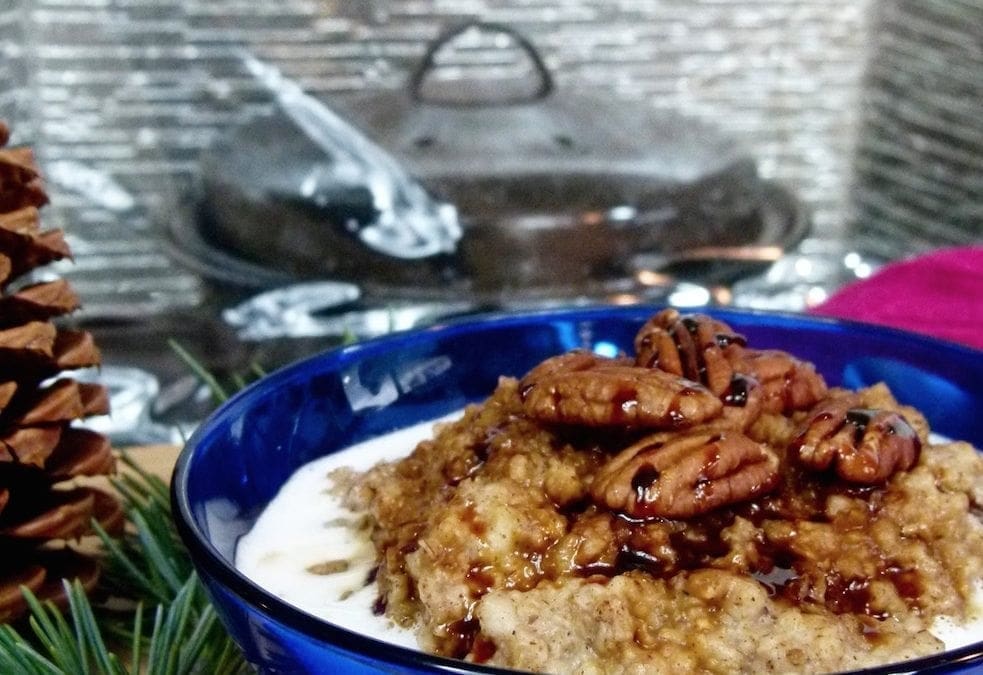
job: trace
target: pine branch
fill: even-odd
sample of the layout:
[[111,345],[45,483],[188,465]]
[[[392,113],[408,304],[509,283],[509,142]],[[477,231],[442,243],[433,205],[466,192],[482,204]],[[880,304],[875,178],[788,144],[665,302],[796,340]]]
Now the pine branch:
[[147,658],[143,663],[143,606],[139,605],[134,614],[129,658],[126,663],[111,650],[104,638],[95,614],[80,583],[64,581],[72,625],[51,601],[41,602],[27,589],[22,589],[31,611],[30,625],[35,642],[29,642],[9,626],[0,626],[0,672],[30,675],[88,675],[93,672],[111,675],[134,675],[145,672],[149,675],[187,675],[219,673],[230,675],[249,672],[245,662],[225,638],[213,608],[206,603],[197,576],[191,575],[170,604],[157,606],[152,634],[146,646]]
[[[112,675],[190,675],[198,673],[233,675],[251,672],[238,649],[225,632],[192,569],[191,562],[173,526],[166,483],[144,471],[124,454],[121,460],[129,469],[114,480],[134,529],[116,538],[95,525],[105,551],[102,591],[136,602],[134,609],[125,612],[94,609],[78,582],[65,582],[69,605],[67,616],[52,603],[39,601],[27,588],[21,588],[31,612],[24,630],[0,625],[0,673],[23,673],[27,675],[86,675],[91,672]],[[144,605],[154,606],[152,626],[146,626]]]
[[[131,526],[120,536],[112,536],[96,523],[92,525],[104,548],[103,571],[99,586],[103,594],[133,603],[129,610],[94,609],[79,582],[64,582],[68,601],[67,615],[50,601],[41,602],[27,587],[21,589],[30,609],[29,618],[17,628],[0,624],[0,672],[28,675],[87,675],[91,673],[110,675],[193,675],[197,674],[238,675],[253,672],[239,650],[226,633],[193,570],[190,558],[173,525],[168,485],[158,477],[148,473],[123,452],[121,460],[127,469],[111,480],[121,498]],[[172,341],[174,351],[211,390],[213,398],[219,403],[227,399],[230,391],[183,347]],[[231,376],[233,388],[240,389],[252,379],[264,376],[266,371],[254,364],[248,374]],[[152,607],[152,622],[148,626],[146,607]]]
[[158,477],[148,473],[136,464],[125,452],[121,458],[128,470],[111,481],[123,499],[129,520],[135,527],[135,531],[126,533],[120,537],[112,537],[96,524],[95,529],[108,554],[104,563],[104,585],[118,595],[144,602],[170,602],[193,570],[181,540],[174,529],[166,484]]

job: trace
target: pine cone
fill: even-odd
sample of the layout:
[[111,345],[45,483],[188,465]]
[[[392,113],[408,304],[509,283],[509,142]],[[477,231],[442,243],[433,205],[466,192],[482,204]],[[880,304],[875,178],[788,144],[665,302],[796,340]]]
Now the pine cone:
[[104,388],[62,376],[62,371],[98,365],[101,357],[88,333],[57,328],[51,321],[78,308],[78,299],[66,281],[14,284],[22,275],[50,262],[71,256],[60,230],[41,231],[38,208],[48,200],[30,148],[4,148],[9,136],[9,128],[0,120],[0,552],[0,623],[18,618],[26,609],[19,586],[29,587],[40,599],[64,600],[61,578],[77,578],[91,590],[99,575],[97,561],[72,548],[72,542],[90,532],[93,518],[110,531],[121,528],[124,514],[117,500],[107,492],[77,484],[76,477],[109,474],[116,464],[108,440],[100,434],[72,426],[75,420],[108,412],[108,397]]

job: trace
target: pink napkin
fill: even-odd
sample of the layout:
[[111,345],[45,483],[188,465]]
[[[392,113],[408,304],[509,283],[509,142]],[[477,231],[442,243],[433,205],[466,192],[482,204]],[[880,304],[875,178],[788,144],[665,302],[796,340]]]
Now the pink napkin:
[[918,257],[886,265],[868,279],[852,283],[836,292],[827,301],[809,310],[816,314],[865,321],[909,330],[965,344],[983,349],[983,245],[940,250]]

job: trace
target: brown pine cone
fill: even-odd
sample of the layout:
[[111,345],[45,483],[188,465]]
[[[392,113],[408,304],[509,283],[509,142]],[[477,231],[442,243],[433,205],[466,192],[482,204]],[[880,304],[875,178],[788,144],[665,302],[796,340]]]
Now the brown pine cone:
[[78,477],[110,474],[116,465],[108,440],[100,434],[72,426],[75,420],[108,412],[108,395],[102,386],[82,383],[62,375],[62,371],[98,365],[101,357],[88,333],[61,329],[51,321],[76,309],[80,301],[65,280],[26,284],[19,278],[40,266],[71,256],[60,230],[42,231],[38,208],[48,201],[40,174],[29,148],[4,148],[10,129],[0,120],[0,552],[0,623],[14,620],[27,610],[19,586],[26,586],[42,599],[63,600],[62,578],[78,578],[86,589],[94,587],[99,575],[97,561],[71,548],[74,541],[90,532],[93,519],[111,531],[123,525],[123,512],[115,497],[104,491],[75,484]]

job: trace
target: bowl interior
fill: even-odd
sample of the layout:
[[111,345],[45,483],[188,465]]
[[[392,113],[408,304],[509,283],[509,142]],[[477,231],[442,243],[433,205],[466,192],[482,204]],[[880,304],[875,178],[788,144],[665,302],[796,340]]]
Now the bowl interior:
[[[634,333],[654,311],[653,307],[583,309],[487,317],[384,338],[312,357],[266,377],[228,402],[200,427],[183,452],[175,473],[173,489],[177,522],[199,568],[253,603],[278,608],[278,616],[304,630],[310,621],[252,584],[233,569],[234,546],[286,480],[300,466],[320,456],[409,425],[442,416],[489,395],[501,375],[522,375],[542,359],[577,347],[611,354],[631,350]],[[746,335],[752,347],[784,349],[814,363],[830,384],[857,387],[885,381],[901,401],[925,411],[936,432],[983,447],[983,352],[898,331],[831,320],[779,315],[721,311],[712,313]]]

